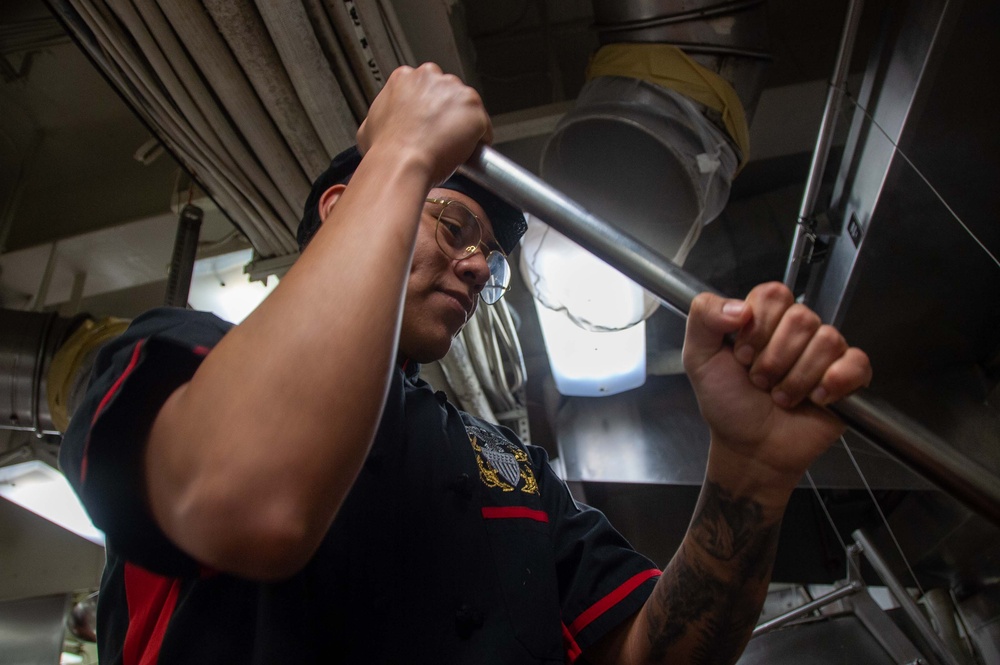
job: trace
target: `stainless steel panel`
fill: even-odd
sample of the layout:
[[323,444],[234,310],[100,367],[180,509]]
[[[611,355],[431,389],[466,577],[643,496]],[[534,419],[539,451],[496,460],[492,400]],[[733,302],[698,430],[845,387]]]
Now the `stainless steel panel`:
[[[868,351],[876,371],[871,391],[921,422],[975,464],[995,474],[1000,468],[1000,411],[991,399],[1000,376],[1000,268],[986,250],[1000,256],[1000,229],[995,220],[1000,203],[1000,143],[994,109],[1000,101],[1000,84],[994,76],[984,76],[983,63],[996,61],[999,47],[994,36],[1000,28],[1000,4],[983,0],[892,5],[884,23],[890,28],[870,65],[860,97],[882,129],[857,113],[833,203],[846,226],[854,215],[862,234],[858,248],[845,230],[835,243],[829,267],[812,295],[814,304],[855,343]],[[996,576],[1000,567],[997,530],[942,497],[924,496],[903,502],[889,521],[918,569],[954,583]]]
[[12,665],[54,665],[60,662],[65,628],[65,617],[69,602],[68,595],[56,595],[37,598],[0,602],[0,662]]
[[[898,143],[924,75],[926,65],[939,34],[944,11],[949,3],[945,0],[921,3],[905,13],[894,7],[900,25],[889,34],[885,32],[870,61],[858,99],[868,113],[847,109],[854,115],[833,198],[833,207],[841,211],[841,235],[832,246],[820,286],[809,299],[811,305],[826,321],[837,325],[841,322],[845,300],[849,298],[849,285],[859,249],[863,246],[872,215],[883,189],[890,165],[896,157],[894,144]],[[856,220],[861,239],[853,242],[847,228],[852,217]]]
[[[586,482],[655,483],[701,486],[707,461],[709,433],[700,415],[694,395],[686,376],[649,377],[642,388],[613,396],[597,398],[566,398],[557,416],[557,437],[560,454],[568,480]],[[814,480],[820,488],[863,489],[866,481],[877,489],[931,489],[927,482],[860,438],[851,436],[847,441],[866,479],[862,479],[843,445],[837,444],[810,469]]]

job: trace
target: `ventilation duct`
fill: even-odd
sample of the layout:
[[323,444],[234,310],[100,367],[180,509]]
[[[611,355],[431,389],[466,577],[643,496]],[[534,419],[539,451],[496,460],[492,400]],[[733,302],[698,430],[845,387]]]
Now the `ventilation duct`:
[[30,431],[39,434],[60,434],[68,424],[70,416],[82,398],[93,361],[100,346],[123,331],[128,322],[116,319],[94,320],[85,315],[68,318],[52,313],[30,312],[0,309],[0,391],[0,403],[7,410],[0,429]]
[[3,368],[0,374],[6,379],[0,386],[0,402],[6,410],[3,427],[9,429],[32,431],[40,434],[57,433],[47,398],[48,373],[54,353],[81,322],[77,319],[67,319],[54,314],[0,310],[0,362]]
[[[595,0],[594,13],[602,46],[590,60],[586,81],[573,107],[562,119],[541,151],[540,172],[544,179],[599,217],[622,220],[621,210],[629,213],[619,225],[624,232],[681,266],[705,225],[719,215],[727,203],[733,179],[750,155],[747,109],[757,104],[765,64],[766,20],[763,0],[722,4],[659,2],[613,2]],[[584,283],[603,271],[579,246],[543,225],[524,237],[521,258],[522,275],[534,298],[557,387],[563,395],[607,395],[641,386],[645,379],[644,334],[623,336],[627,329],[638,326],[656,310],[659,301],[616,273],[601,279],[598,287]],[[601,376],[577,376],[582,367],[604,366]],[[637,355],[643,361],[639,367],[616,360]],[[624,319],[621,314],[623,303],[635,303]],[[574,357],[557,360],[569,347]],[[620,338],[608,353],[601,350]]]
[[591,60],[584,86],[573,109],[561,120],[543,150],[540,168],[543,178],[599,216],[615,219],[615,211],[630,211],[623,230],[682,265],[704,225],[716,217],[726,205],[733,178],[749,156],[748,110],[756,106],[768,57],[765,5],[762,0],[734,3],[594,0],[594,11],[601,47]]

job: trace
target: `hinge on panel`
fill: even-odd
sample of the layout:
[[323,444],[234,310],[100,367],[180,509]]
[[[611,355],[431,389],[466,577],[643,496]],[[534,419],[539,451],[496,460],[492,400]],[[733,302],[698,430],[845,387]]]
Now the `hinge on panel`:
[[803,243],[801,256],[802,264],[809,265],[820,263],[825,260],[829,247],[829,243],[817,234],[817,229],[820,223],[825,221],[823,213],[806,219],[801,217],[798,222],[803,228]]

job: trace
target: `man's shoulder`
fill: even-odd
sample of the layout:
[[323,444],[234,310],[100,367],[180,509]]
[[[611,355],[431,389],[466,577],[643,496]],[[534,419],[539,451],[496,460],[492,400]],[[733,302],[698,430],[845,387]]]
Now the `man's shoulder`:
[[159,307],[145,312],[134,319],[119,339],[119,344],[133,344],[137,341],[154,339],[181,344],[188,344],[212,348],[234,325],[209,312],[205,312],[172,307]]
[[213,313],[174,307],[159,307],[146,311],[134,319],[128,329],[138,334],[147,333],[155,333],[168,330],[199,329],[221,333],[228,332],[235,325],[222,319]]
[[186,349],[202,356],[216,345],[234,325],[210,313],[171,307],[159,307],[145,312],[133,319],[123,333],[105,343],[100,350],[95,361],[94,370],[96,376],[116,366],[116,358],[129,356],[140,346],[147,349],[165,345],[170,348]]
[[469,436],[494,447],[500,446],[518,449],[528,456],[534,466],[541,467],[548,463],[548,454],[544,448],[524,441],[511,429],[502,425],[496,424],[462,411],[462,418]]

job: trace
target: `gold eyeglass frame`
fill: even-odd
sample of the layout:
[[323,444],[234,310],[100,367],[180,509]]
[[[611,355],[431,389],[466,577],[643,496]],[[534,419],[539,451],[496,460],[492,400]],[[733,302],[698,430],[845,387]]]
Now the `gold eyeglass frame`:
[[[465,204],[458,200],[445,198],[426,198],[424,202],[442,206],[440,210],[435,216],[435,240],[440,251],[452,260],[463,260],[473,255],[477,251],[482,251],[488,268],[491,264],[490,257],[495,253],[500,255],[507,268],[508,283],[511,275],[511,269],[507,255],[499,245],[492,247],[484,239],[486,235],[484,226],[478,215]],[[456,256],[443,247],[440,232],[441,220],[446,210],[453,205],[458,206],[466,211],[476,222],[479,237],[477,243],[464,248],[464,255]],[[510,288],[509,283],[504,285],[488,283],[479,294],[481,299],[488,305],[493,305],[501,299]],[[491,301],[483,295],[488,290],[500,290],[500,295]],[[493,271],[490,269],[491,282],[493,278]],[[459,248],[450,247],[453,251]],[[483,251],[481,247],[489,251]]]

